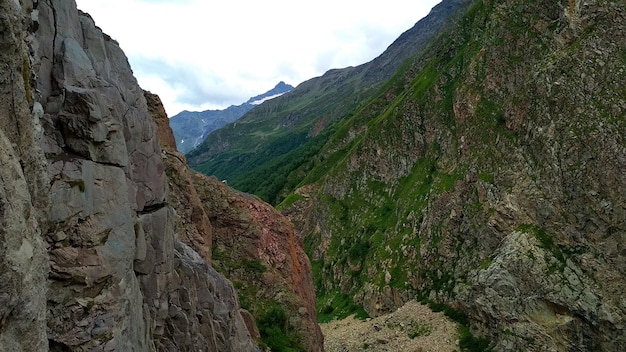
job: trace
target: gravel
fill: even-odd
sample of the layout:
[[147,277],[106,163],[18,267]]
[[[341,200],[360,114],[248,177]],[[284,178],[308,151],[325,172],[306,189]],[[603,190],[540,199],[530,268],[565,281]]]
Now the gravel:
[[328,323],[320,324],[325,340],[324,347],[326,352],[379,351],[442,352],[459,350],[459,339],[456,324],[445,317],[441,312],[435,313],[426,306],[414,301],[410,301],[394,312],[386,315],[364,321],[357,319],[352,316],[342,320],[335,320]]

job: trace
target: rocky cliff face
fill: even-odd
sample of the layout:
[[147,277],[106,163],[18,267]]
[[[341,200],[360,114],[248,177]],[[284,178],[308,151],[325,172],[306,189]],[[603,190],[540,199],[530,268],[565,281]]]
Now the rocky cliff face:
[[446,304],[468,315],[475,333],[489,338],[496,350],[552,351],[621,350],[625,342],[626,306],[624,302],[626,259],[626,177],[626,119],[626,14],[622,1],[523,1],[478,1],[454,30],[443,34],[424,56],[420,56],[348,122],[341,126],[316,160],[318,166],[308,175],[307,184],[290,197],[296,201],[289,211],[298,229],[308,236],[319,293],[329,312],[337,308],[338,296],[348,294],[371,315],[383,314],[415,296]]
[[[219,180],[190,171],[183,155],[177,151],[172,132],[158,97],[146,92],[149,107],[157,122],[171,194],[168,201],[177,211],[177,227],[185,230],[178,233],[179,237],[209,261],[235,285],[243,308],[240,312],[244,318],[250,332],[255,339],[275,350],[281,350],[288,347],[295,350],[320,351],[323,346],[323,338],[317,321],[310,263],[304,251],[302,239],[295,236],[292,223],[269,205],[255,197],[234,190]],[[284,322],[268,321],[267,316],[276,310],[283,311],[288,320]],[[282,334],[284,341],[278,341],[277,336]],[[257,329],[256,322],[260,323]]]
[[0,62],[2,66],[0,92],[0,274],[0,349],[10,351],[131,351],[230,350],[253,351],[258,349],[239,310],[238,300],[232,284],[210,266],[210,227],[203,212],[198,213],[192,227],[188,228],[169,202],[182,196],[170,193],[155,122],[125,56],[115,41],[102,33],[89,16],[78,11],[73,1],[50,0],[46,1],[0,1]]
[[277,308],[284,310],[288,320],[282,329],[291,347],[309,351],[322,351],[323,341],[321,331],[317,323],[316,305],[309,259],[305,253],[302,238],[296,236],[291,222],[268,204],[253,196],[235,191],[216,179],[197,174],[192,179],[213,226],[213,254],[214,266],[232,280],[239,292],[242,306],[249,310],[260,323],[262,337],[269,340],[274,332],[270,331],[272,327],[265,322],[270,311]]

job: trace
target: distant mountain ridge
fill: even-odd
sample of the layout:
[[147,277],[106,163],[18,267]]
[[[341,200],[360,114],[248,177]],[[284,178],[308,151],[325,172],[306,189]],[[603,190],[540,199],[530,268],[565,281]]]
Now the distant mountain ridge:
[[310,166],[309,162],[325,142],[337,122],[349,117],[362,103],[366,101],[411,57],[416,55],[427,46],[428,41],[451,26],[459,15],[470,6],[473,0],[444,0],[433,8],[430,13],[405,32],[374,60],[355,67],[330,70],[323,75],[301,83],[292,91],[247,113],[234,124],[229,124],[213,134],[187,155],[191,167],[207,175],[214,175],[220,179],[227,179],[230,185],[241,191],[252,193],[271,203],[276,204],[297,185]]
[[245,103],[238,105],[232,105],[225,109],[221,110],[207,110],[199,112],[183,111],[177,114],[170,119],[170,125],[173,130],[178,150],[182,153],[187,153],[202,142],[210,133],[228,124],[237,120],[253,108],[267,100],[277,97],[292,90],[294,87],[281,81],[272,89],[262,94],[252,97]]

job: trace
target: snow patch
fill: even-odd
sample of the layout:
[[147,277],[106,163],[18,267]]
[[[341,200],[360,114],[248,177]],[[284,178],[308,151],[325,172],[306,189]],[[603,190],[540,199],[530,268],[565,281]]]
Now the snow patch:
[[254,101],[249,104],[255,105],[258,105],[266,101],[280,96],[284,94],[285,93],[280,93],[270,96],[257,100]]

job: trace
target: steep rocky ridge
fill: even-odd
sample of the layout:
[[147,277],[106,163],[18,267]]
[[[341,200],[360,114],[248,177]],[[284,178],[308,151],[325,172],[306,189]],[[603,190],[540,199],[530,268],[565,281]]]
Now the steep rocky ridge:
[[181,229],[178,233],[179,238],[195,250],[209,263],[211,262],[212,234],[213,230],[212,225],[200,199],[193,183],[193,173],[187,166],[185,157],[177,152],[174,134],[168,123],[169,119],[158,96],[149,92],[144,92],[149,110],[157,125],[157,131],[165,165],[165,172],[168,178],[168,184],[170,191],[168,202],[176,211],[176,228]]
[[46,208],[47,198],[45,191],[49,182],[45,172],[44,156],[37,144],[42,128],[31,118],[29,59],[27,41],[33,40],[26,35],[29,23],[22,21],[24,12],[15,2],[1,1],[0,6],[0,76],[0,260],[0,345],[9,350],[39,351],[47,347],[46,330],[46,282],[48,263],[42,232],[41,220],[46,218],[45,213],[37,212],[36,208]]
[[494,350],[557,351],[601,350],[616,351],[623,349],[626,309],[622,295],[626,287],[625,275],[626,207],[626,118],[626,14],[622,1],[478,1],[454,30],[445,33],[423,54],[401,70],[369,104],[337,128],[323,149],[302,186],[282,204],[308,243],[322,312],[339,311],[346,294],[374,317],[394,309],[413,297],[445,304],[467,316],[475,334],[490,338]]
[[[277,334],[269,329],[266,322],[274,311],[284,310],[288,319],[284,331],[294,342],[292,347],[302,346],[304,351],[321,351],[323,344],[323,338],[317,322],[314,291],[309,259],[305,253],[302,238],[296,236],[291,222],[268,204],[253,196],[235,191],[215,178],[211,178],[196,173],[193,179],[198,193],[213,226],[213,260],[214,266],[232,280],[239,293],[242,306],[249,310],[260,324],[261,334]],[[262,336],[269,339],[273,336]]]
[[2,164],[0,177],[0,349],[10,351],[199,351],[254,351],[259,349],[248,331],[233,285],[210,266],[211,231],[208,219],[197,203],[190,227],[174,209],[180,190],[169,188],[155,121],[151,115],[163,110],[156,104],[148,111],[146,95],[152,103],[156,97],[144,93],[136,82],[126,58],[116,42],[103,33],[89,16],[77,10],[74,1],[49,0],[45,1],[0,1],[0,65],[0,144]]
[[[187,167],[185,157],[177,151],[172,132],[167,122],[167,117],[158,97],[146,91],[146,96],[158,126],[171,193],[169,201],[176,211],[177,228],[185,230],[178,232],[179,237],[209,261],[235,285],[243,309],[241,313],[253,337],[274,350],[290,349],[308,351],[320,351],[323,347],[323,339],[317,320],[310,263],[304,251],[302,239],[295,237],[292,223],[269,205],[255,197],[234,190],[216,179],[193,172]],[[271,320],[274,312],[282,312],[286,318],[285,322]],[[286,341],[279,341],[281,335]]]
[[288,93],[256,108],[237,121],[215,132],[202,144],[187,155],[191,166],[200,172],[228,180],[230,185],[240,190],[255,194],[275,205],[301,181],[303,176],[311,166],[308,161],[316,155],[331,133],[335,122],[349,117],[358,107],[378,90],[381,84],[395,72],[404,61],[420,50],[429,39],[452,24],[458,10],[468,7],[472,0],[444,0],[433,9],[430,14],[405,33],[377,58],[360,66],[329,70],[322,76],[306,81]]

